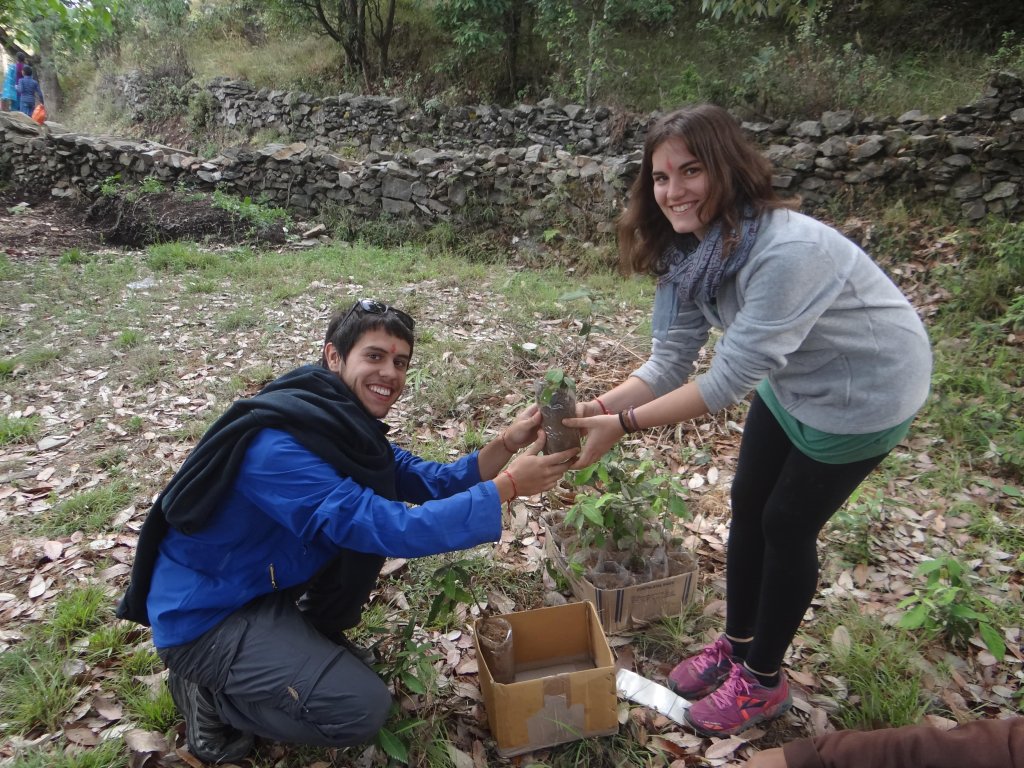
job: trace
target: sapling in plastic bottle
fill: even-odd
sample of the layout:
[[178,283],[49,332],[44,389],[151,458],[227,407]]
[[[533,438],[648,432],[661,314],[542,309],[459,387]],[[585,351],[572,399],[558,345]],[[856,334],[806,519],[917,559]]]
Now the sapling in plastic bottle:
[[535,381],[536,401],[542,416],[542,425],[546,438],[543,453],[552,454],[573,448],[579,449],[581,445],[581,437],[578,429],[564,426],[561,420],[576,416],[576,403],[575,382],[560,369],[554,369],[547,372],[544,378]]

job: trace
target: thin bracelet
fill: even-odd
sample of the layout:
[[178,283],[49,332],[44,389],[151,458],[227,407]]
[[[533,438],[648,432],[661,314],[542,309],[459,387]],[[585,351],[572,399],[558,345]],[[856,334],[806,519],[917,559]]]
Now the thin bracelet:
[[603,415],[610,415],[610,412],[600,398],[601,397],[595,397],[594,399],[599,406],[601,410]]
[[516,453],[516,451],[508,447],[505,435],[505,430],[500,433],[501,444],[502,442],[503,447],[508,453],[512,454]]
[[519,496],[519,489],[515,485],[515,479],[507,469],[503,469],[501,473],[509,476],[509,480],[512,484],[512,494],[513,494],[505,504],[505,508],[509,515],[510,520],[512,516],[512,500]]
[[618,418],[621,426],[624,432],[628,434],[631,431],[625,419],[626,412],[628,411],[624,410],[618,413]]
[[[518,497],[519,496],[516,483],[514,478],[512,474],[507,469],[503,469],[502,473],[508,476],[512,485],[514,497]],[[509,501],[511,502],[511,498]]]

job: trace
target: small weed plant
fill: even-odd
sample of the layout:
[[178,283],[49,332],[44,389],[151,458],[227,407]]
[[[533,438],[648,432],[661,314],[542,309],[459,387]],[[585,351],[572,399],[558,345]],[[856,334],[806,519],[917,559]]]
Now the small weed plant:
[[290,216],[287,210],[258,201],[254,201],[249,197],[240,198],[223,192],[215,189],[212,196],[212,206],[236,215],[241,219],[261,229],[284,223],[290,222]]
[[993,624],[992,617],[998,607],[979,592],[975,584],[981,580],[952,555],[920,563],[915,573],[927,579],[924,587],[902,601],[898,606],[906,611],[899,621],[899,627],[912,630],[922,629],[928,633],[941,636],[953,648],[963,648],[975,633],[979,634],[991,654],[997,659],[1002,659],[1006,649],[1001,633]]
[[[392,649],[387,662],[377,670],[384,681],[392,685],[399,701],[403,694],[424,695],[433,689],[437,676],[434,665],[442,656],[433,651],[430,643],[417,638],[415,622],[411,621],[398,628],[395,634]],[[396,702],[393,706],[387,723],[376,736],[376,743],[391,759],[404,763],[409,761],[409,744],[413,731],[425,725],[425,721],[420,718],[408,716]]]

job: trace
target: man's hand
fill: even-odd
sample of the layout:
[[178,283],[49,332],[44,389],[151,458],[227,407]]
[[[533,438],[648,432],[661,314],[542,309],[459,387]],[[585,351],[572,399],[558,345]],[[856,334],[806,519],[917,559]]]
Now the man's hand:
[[536,404],[532,404],[518,414],[516,418],[502,433],[503,444],[506,449],[515,452],[537,440],[542,421],[540,411]]
[[538,455],[545,442],[545,434],[540,430],[537,440],[530,444],[526,451],[512,462],[506,470],[513,478],[516,493],[521,496],[530,496],[553,488],[569,468],[576,453],[575,448],[549,455]]
[[586,437],[580,455],[570,469],[581,469],[596,462],[625,434],[617,415],[606,415],[563,419],[563,425],[580,429]]

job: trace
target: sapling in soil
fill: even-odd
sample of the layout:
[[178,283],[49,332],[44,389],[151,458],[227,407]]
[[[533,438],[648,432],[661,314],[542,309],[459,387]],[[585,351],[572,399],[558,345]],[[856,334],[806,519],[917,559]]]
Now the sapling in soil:
[[564,426],[561,420],[576,416],[576,403],[575,382],[560,369],[553,369],[548,371],[543,379],[536,380],[534,385],[537,404],[542,416],[542,425],[546,438],[543,453],[552,454],[574,448],[578,450],[582,444],[579,429]]

